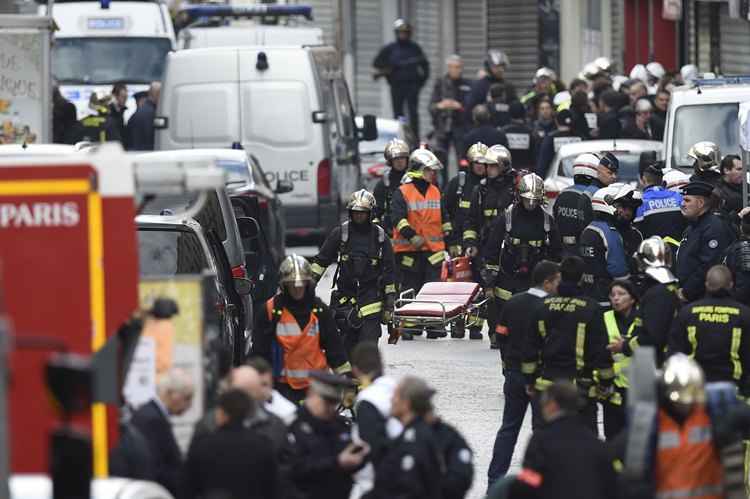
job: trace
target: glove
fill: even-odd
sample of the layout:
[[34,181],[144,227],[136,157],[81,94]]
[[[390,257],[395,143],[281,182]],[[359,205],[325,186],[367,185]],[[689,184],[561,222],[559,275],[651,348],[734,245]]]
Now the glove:
[[425,242],[425,240],[422,236],[418,235],[416,235],[410,238],[410,242],[413,247],[417,249],[420,249]]
[[381,324],[389,324],[393,318],[394,306],[395,297],[391,294],[390,294],[385,297],[383,305],[383,310],[381,316]]
[[607,401],[611,397],[614,392],[614,389],[612,385],[602,386],[601,384],[597,384],[595,388],[595,392],[596,398],[602,401]]
[[475,246],[470,246],[466,248],[466,255],[470,258],[475,258],[478,254],[478,248]]
[[459,245],[453,245],[449,246],[449,253],[452,258],[455,258],[461,256],[461,246]]

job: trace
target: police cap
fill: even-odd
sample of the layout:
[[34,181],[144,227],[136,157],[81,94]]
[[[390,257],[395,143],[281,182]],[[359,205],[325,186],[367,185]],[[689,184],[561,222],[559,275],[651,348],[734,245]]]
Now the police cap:
[[619,169],[619,160],[615,155],[610,152],[606,152],[601,158],[599,164],[607,168],[612,172],[616,173]]
[[354,386],[354,383],[346,377],[325,371],[312,371],[308,373],[311,381],[310,389],[325,399],[333,401],[338,401],[342,399],[345,390]]
[[707,182],[699,181],[690,182],[682,188],[682,195],[688,195],[697,196],[710,197],[713,191],[714,187],[713,185]]

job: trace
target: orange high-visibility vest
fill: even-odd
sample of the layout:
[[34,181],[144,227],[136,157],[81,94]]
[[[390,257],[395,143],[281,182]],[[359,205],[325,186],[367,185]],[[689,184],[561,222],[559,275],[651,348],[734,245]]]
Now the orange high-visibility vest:
[[[435,185],[430,185],[424,197],[413,183],[407,183],[399,187],[408,206],[407,219],[410,226],[414,231],[425,239],[425,243],[420,248],[416,248],[400,234],[398,228],[394,228],[393,235],[393,252],[406,252],[427,251],[434,252],[443,251],[445,247],[443,236],[441,208],[441,196],[440,191]],[[395,220],[392,222],[398,226],[399,221]]]
[[[311,313],[308,324],[302,330],[293,315],[286,308],[282,308],[275,331],[276,339],[283,351],[283,366],[279,381],[287,384],[296,390],[306,389],[310,384],[308,373],[313,370],[327,370],[328,366],[326,358],[320,347],[319,321],[314,308]],[[269,320],[273,320],[274,310],[274,297],[266,301],[266,309]]]
[[713,442],[712,425],[706,409],[702,406],[695,409],[683,425],[679,425],[662,409],[659,413],[659,428],[656,465],[656,499],[664,499],[688,497],[692,499],[720,499],[724,497],[723,488],[723,469],[718,452]]

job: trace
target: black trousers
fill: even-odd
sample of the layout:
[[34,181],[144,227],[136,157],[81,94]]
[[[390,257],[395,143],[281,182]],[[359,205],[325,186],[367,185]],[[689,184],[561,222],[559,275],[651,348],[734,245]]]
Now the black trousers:
[[390,88],[391,92],[392,104],[394,114],[394,118],[398,118],[402,116],[406,116],[404,108],[405,103],[408,110],[408,121],[417,138],[420,139],[419,127],[418,104],[418,99],[420,88],[416,83],[394,83]]

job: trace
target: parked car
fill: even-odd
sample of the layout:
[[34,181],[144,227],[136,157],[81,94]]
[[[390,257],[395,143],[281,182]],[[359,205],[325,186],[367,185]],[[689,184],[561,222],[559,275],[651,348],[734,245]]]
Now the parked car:
[[[112,477],[108,478],[96,478],[91,481],[91,493],[89,497],[93,499],[173,499],[172,495],[160,485],[154,482]],[[53,484],[50,476],[39,474],[15,474],[9,478],[10,499],[53,499]]]
[[579,155],[585,153],[603,153],[610,152],[618,158],[620,166],[617,176],[618,182],[637,183],[638,179],[638,167],[641,153],[647,151],[656,151],[657,158],[661,158],[662,143],[657,141],[626,139],[615,139],[613,140],[591,140],[565,144],[560,147],[551,164],[545,179],[545,188],[546,196],[551,206],[561,191],[573,184],[573,167],[575,158]]
[[[372,192],[378,181],[383,175],[387,167],[383,153],[386,145],[393,139],[401,139],[406,141],[412,149],[416,147],[416,138],[409,125],[400,120],[383,118],[376,118],[378,136],[376,140],[360,143],[360,156],[361,172],[364,188]],[[358,127],[363,127],[363,119],[358,116],[355,121]]]

